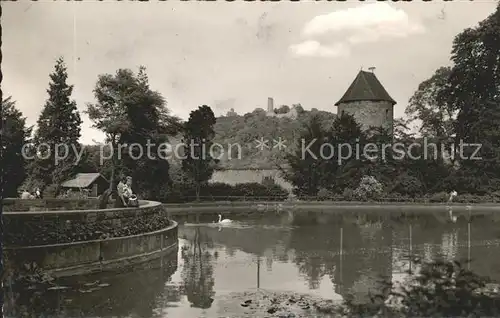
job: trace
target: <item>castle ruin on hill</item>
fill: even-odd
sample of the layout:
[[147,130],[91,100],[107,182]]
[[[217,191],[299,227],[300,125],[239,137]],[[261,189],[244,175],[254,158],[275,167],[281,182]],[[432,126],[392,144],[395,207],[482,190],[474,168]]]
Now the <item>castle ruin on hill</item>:
[[274,108],[274,100],[272,97],[268,97],[268,103],[266,115],[270,117],[286,118],[295,119],[298,117],[298,112],[296,108],[296,106],[292,106],[290,110],[286,113],[277,113]]

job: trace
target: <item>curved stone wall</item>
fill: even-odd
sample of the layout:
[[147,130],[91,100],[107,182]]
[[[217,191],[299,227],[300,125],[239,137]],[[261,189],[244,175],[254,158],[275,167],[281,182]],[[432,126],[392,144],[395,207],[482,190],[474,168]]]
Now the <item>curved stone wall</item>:
[[[12,212],[35,211],[45,211],[68,210],[91,210],[98,209],[99,203],[99,199],[95,198],[83,199],[65,199],[55,198],[33,199],[6,198],[2,200],[4,212]],[[109,202],[108,207],[113,208],[113,202]]]
[[4,245],[9,246],[30,246],[47,245],[121,237],[156,231],[168,227],[169,221],[161,203],[152,201],[141,201],[138,208],[118,208],[98,210],[67,210],[45,211],[21,211],[4,213]]
[[152,260],[177,249],[177,223],[168,219],[165,208],[159,202],[141,201],[138,208],[128,208],[92,210],[21,211],[4,213],[4,242],[7,265],[15,276],[33,275],[42,272],[54,277],[79,275],[110,270]]

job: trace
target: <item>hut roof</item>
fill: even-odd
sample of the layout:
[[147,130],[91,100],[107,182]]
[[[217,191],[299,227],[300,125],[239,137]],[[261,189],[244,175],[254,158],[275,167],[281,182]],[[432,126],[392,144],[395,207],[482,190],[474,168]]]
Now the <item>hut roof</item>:
[[68,180],[62,183],[60,187],[69,188],[85,188],[89,187],[93,183],[100,177],[107,181],[100,173],[79,173],[73,178],[75,179]]

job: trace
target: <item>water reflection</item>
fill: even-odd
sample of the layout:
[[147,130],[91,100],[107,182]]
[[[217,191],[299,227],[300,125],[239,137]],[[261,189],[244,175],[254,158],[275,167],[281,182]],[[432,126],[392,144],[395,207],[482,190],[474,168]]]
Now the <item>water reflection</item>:
[[111,316],[118,317],[155,317],[156,302],[160,296],[169,303],[178,302],[180,298],[179,290],[174,288],[166,289],[165,285],[177,268],[177,254],[146,265],[155,267],[162,264],[162,267],[145,270],[138,270],[126,273],[102,274],[89,277],[81,277],[57,281],[57,289],[54,286],[39,290],[18,290],[14,287],[7,288],[5,310],[7,317],[107,317]]
[[76,288],[57,291],[11,291],[8,315],[18,317],[24,312],[32,316],[40,316],[43,312],[46,316],[77,317],[131,317],[209,317],[230,316],[223,299],[231,293],[257,288],[292,291],[315,294],[327,298],[341,298],[352,293],[357,301],[367,301],[367,292],[382,289],[378,279],[385,277],[395,282],[404,280],[408,269],[418,273],[418,268],[408,260],[409,256],[422,258],[427,261],[438,258],[464,260],[472,258],[471,269],[499,281],[499,240],[496,220],[490,217],[476,218],[469,223],[468,218],[458,215],[456,222],[450,222],[448,212],[408,217],[358,213],[300,212],[283,211],[252,219],[242,218],[231,225],[220,228],[211,224],[213,217],[190,216],[190,221],[197,220],[203,224],[187,224],[179,228],[180,249],[179,256],[165,261],[165,268],[139,271],[100,277],[98,285],[106,282],[109,286],[86,292],[96,287],[87,280],[79,281]]
[[182,276],[184,288],[189,301],[193,307],[205,309],[210,307],[213,301],[214,291],[214,277],[212,261],[217,258],[217,252],[213,250],[213,246],[207,233],[196,227],[194,237],[188,244],[183,246],[181,250],[181,257],[183,261]]

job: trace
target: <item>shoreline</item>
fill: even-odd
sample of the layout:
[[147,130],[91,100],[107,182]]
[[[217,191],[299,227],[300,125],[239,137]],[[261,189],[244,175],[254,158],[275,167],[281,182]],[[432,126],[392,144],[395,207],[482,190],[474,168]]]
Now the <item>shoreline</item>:
[[452,207],[483,206],[487,207],[488,206],[500,207],[500,202],[486,202],[474,203],[472,202],[468,203],[456,202],[449,204],[446,202],[430,202],[408,201],[325,201],[259,201],[255,200],[237,201],[204,201],[180,203],[162,203],[162,206],[169,207],[203,206],[234,205],[234,206],[241,205],[248,205],[252,204],[261,205],[271,204],[275,205],[288,206],[316,205],[325,206],[333,205],[338,206],[338,205],[349,206],[409,206],[407,205],[416,206],[433,206],[446,207],[450,206]]
[[493,215],[500,214],[500,203],[456,203],[448,205],[447,203],[422,203],[414,202],[410,203],[390,202],[360,202],[346,201],[342,202],[336,201],[301,201],[291,202],[269,201],[264,202],[260,201],[221,201],[217,202],[205,202],[178,204],[162,204],[169,218],[175,218],[180,216],[197,215],[212,215],[221,212],[226,213],[240,213],[245,215],[252,214],[277,213],[297,211],[298,212],[312,212],[330,214],[367,214],[386,215],[415,216],[429,214],[438,214],[447,215],[451,211],[455,216],[468,218],[472,216],[489,215]]

